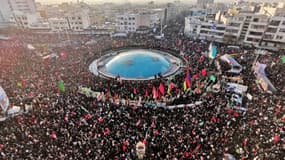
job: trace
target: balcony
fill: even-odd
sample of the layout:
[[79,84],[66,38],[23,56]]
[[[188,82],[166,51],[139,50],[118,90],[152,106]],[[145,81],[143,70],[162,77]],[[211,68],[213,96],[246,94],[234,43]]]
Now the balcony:
[[277,25],[278,27],[281,21],[272,20],[269,24],[269,26],[275,26],[276,27]]
[[276,33],[277,32],[277,28],[268,27],[266,31],[268,33]]
[[265,41],[266,40],[273,40],[274,36],[275,35],[267,35],[267,34],[263,37]]

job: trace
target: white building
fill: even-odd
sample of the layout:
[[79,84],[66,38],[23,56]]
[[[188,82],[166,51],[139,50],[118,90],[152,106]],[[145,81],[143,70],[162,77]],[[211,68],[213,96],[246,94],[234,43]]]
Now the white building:
[[38,20],[39,16],[37,14],[25,13],[18,11],[14,11],[11,16],[9,21],[13,23],[14,25],[19,27],[20,28],[27,29],[33,24],[38,23]]
[[14,11],[20,11],[24,13],[32,13],[30,14],[36,13],[36,9],[35,0],[8,0],[10,4],[11,10]]
[[225,31],[226,25],[218,22],[216,21],[201,21],[200,19],[191,17],[186,17],[185,20],[185,27],[184,32],[186,36],[189,36],[195,38],[213,41],[219,42],[223,42],[224,35]]
[[83,30],[88,28],[91,24],[90,23],[90,18],[87,12],[83,11],[79,11],[77,12],[72,12],[65,15],[67,16],[65,16],[68,22],[69,28],[70,29],[74,31],[83,31]]
[[268,49],[275,48],[280,49],[285,48],[285,14],[282,16],[275,16],[271,18],[267,28],[264,34],[261,45],[262,46],[265,48],[270,48]]
[[35,14],[36,12],[36,8],[35,1],[33,0],[1,0],[0,11],[0,18],[1,16],[3,20],[8,21],[9,21],[11,16],[14,13],[12,12],[18,11],[24,13]]
[[269,20],[269,17],[265,15],[261,14],[251,13],[240,13],[236,15],[231,17],[229,17],[226,21],[227,25],[226,28],[224,40],[228,43],[234,43],[247,44],[257,46],[259,45],[261,41]]
[[57,32],[68,30],[69,28],[68,22],[66,18],[49,18],[48,20],[51,30]]
[[160,18],[158,14],[154,13],[146,12],[142,12],[144,13],[128,13],[120,15],[117,16],[116,24],[118,32],[127,32],[125,33],[132,32],[136,32],[136,31],[140,26],[144,26],[152,28],[153,27],[157,24],[159,24]]
[[72,12],[66,13],[63,17],[57,18],[58,17],[48,19],[52,31],[59,32],[68,30],[75,31],[82,31],[87,28],[90,27],[90,19],[88,14],[84,11],[79,11],[77,12]]

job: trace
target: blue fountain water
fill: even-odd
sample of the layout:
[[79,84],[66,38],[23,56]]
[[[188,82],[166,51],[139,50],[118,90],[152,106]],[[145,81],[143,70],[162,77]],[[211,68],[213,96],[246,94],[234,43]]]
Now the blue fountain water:
[[107,62],[105,68],[106,66],[106,71],[116,76],[116,75],[120,75],[121,77],[130,78],[148,78],[152,77],[157,74],[160,73],[162,74],[168,71],[171,67],[170,61],[165,57],[163,55],[153,52],[145,50],[133,50],[125,52],[124,52],[117,55]]

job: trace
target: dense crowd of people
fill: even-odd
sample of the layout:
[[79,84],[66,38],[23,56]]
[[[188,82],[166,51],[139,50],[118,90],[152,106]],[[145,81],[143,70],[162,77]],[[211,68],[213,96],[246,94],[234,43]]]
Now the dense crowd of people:
[[[284,126],[285,122],[284,69],[285,65],[280,60],[282,52],[259,57],[259,61],[268,64],[267,75],[279,91],[275,95],[264,92],[258,88],[251,67],[255,57],[251,50],[241,49],[229,49],[225,44],[217,44],[219,54],[234,54],[237,61],[244,66],[241,75],[253,99],[242,103],[249,109],[245,112],[229,108],[229,101],[225,98],[227,93],[224,89],[217,93],[207,92],[209,77],[213,73],[217,78],[216,84],[222,79],[222,75],[215,74],[218,72],[213,62],[202,53],[208,52],[209,42],[189,39],[177,33],[168,31],[165,39],[160,40],[144,35],[133,35],[127,38],[113,38],[109,36],[101,36],[97,37],[78,35],[69,37],[69,41],[58,46],[58,35],[38,35],[30,33],[15,35],[13,40],[2,42],[4,47],[0,47],[0,84],[5,90],[10,100],[10,105],[23,107],[27,104],[32,104],[33,111],[8,119],[0,123],[0,159],[137,159],[135,146],[139,141],[146,145],[145,159],[219,159],[226,158],[231,155],[238,159],[269,159],[280,160],[284,158],[285,142],[285,135]],[[120,81],[116,79],[108,79],[96,76],[89,72],[88,67],[92,60],[100,57],[107,50],[130,46],[140,46],[165,50],[170,50],[185,60],[185,67],[177,74],[171,78],[163,77],[148,81]],[[193,107],[188,107],[169,109],[157,107],[142,107],[120,103],[113,103],[114,99],[136,100],[140,98],[149,102],[162,102],[166,99],[175,98],[166,105],[190,104],[200,100],[202,103]],[[84,96],[77,91],[79,86],[89,87],[93,90],[104,93],[104,100]],[[154,98],[152,90],[162,84],[166,89],[172,83],[174,87],[169,94],[161,94],[158,98]],[[38,54],[50,53],[58,53],[58,58],[44,58]],[[191,76],[191,85],[184,89],[183,83],[187,74]],[[58,87],[58,80],[63,80],[66,90],[62,93]],[[36,50],[27,49],[26,44],[35,44]],[[203,69],[207,73],[202,73]]]

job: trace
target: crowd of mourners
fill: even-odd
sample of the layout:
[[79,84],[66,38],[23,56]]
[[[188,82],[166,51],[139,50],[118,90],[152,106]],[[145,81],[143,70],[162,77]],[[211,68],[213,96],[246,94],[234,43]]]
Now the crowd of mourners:
[[[272,94],[265,92],[257,86],[253,72],[251,67],[255,59],[254,51],[245,49],[241,46],[237,49],[228,48],[226,44],[217,44],[219,54],[234,54],[234,58],[243,66],[243,71],[239,76],[243,78],[244,84],[249,87],[248,92],[253,98],[242,105],[249,109],[245,112],[229,107],[229,102],[226,98],[226,91],[222,89],[216,93],[207,91],[210,75],[214,75],[218,78],[214,83],[220,83],[223,77],[216,68],[213,60],[202,54],[208,52],[209,42],[189,39],[178,33],[167,29],[165,38],[159,40],[146,35],[131,35],[126,38],[113,38],[109,36],[102,36],[70,35],[68,42],[59,41],[59,35],[42,35],[30,33],[21,33],[21,35],[13,35],[11,41],[0,41],[0,84],[6,92],[10,101],[10,106],[19,106],[32,105],[33,110],[24,114],[18,115],[0,123],[0,159],[138,159],[135,146],[139,142],[145,143],[146,148],[145,159],[193,159],[197,160],[230,159],[231,155],[237,159],[259,159],[282,160],[285,156],[285,95],[285,74],[284,70],[285,66],[279,58],[285,53],[281,51],[273,54],[260,56],[258,60],[268,65],[266,73],[279,92]],[[168,50],[185,60],[185,67],[173,77],[160,77],[147,81],[128,81],[104,78],[93,75],[88,69],[90,63],[95,59],[100,57],[106,51],[131,46],[137,46]],[[136,100],[141,99],[150,102],[163,102],[167,99],[173,99],[166,104],[168,105],[191,104],[201,100],[202,103],[195,106],[170,109],[158,107],[148,107],[119,103],[113,103],[115,99]],[[104,100],[90,97],[78,93],[78,86],[90,87],[92,90],[104,93]],[[169,84],[174,84],[170,93],[164,93],[154,99],[152,89],[157,88],[162,84],[168,91]],[[184,84],[186,72],[191,76],[191,85],[185,91]],[[40,54],[48,53],[58,53],[58,57],[44,59]],[[59,80],[64,81],[65,91],[60,91],[58,85]],[[27,44],[35,45],[35,50],[26,48]]]

